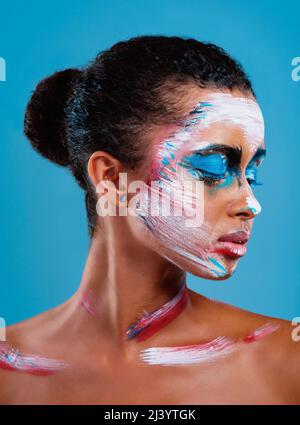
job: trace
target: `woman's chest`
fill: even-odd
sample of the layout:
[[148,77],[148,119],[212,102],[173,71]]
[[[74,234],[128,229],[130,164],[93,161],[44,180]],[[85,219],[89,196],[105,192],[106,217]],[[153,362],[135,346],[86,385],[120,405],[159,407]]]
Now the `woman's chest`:
[[266,372],[263,368],[258,370],[248,365],[209,364],[204,367],[190,366],[165,367],[159,366],[127,368],[104,369],[100,371],[78,370],[64,374],[48,377],[38,377],[15,373],[7,381],[6,388],[2,388],[2,400],[6,404],[255,404],[284,403],[288,402],[289,395],[285,388],[284,383],[280,382],[274,370],[274,373]]

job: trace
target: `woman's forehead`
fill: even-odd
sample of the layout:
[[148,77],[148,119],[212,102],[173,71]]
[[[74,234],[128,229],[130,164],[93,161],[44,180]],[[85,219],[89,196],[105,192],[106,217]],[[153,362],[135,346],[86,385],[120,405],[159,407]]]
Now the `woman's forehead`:
[[263,147],[264,139],[264,122],[262,113],[258,104],[254,99],[247,97],[233,95],[229,93],[212,92],[208,92],[194,103],[193,107],[177,129],[170,135],[159,142],[159,150],[163,153],[164,148],[172,146],[175,149],[184,149],[196,145],[206,144],[210,142],[216,143],[229,141],[242,144],[247,143],[252,151],[259,147]]
[[255,133],[252,127],[249,130],[247,126],[242,126],[232,120],[232,121],[226,120],[228,121],[217,121],[207,126],[196,131],[192,134],[190,136],[189,142],[182,146],[182,149],[192,150],[198,148],[200,149],[212,144],[216,145],[217,144],[227,145],[240,148],[242,150],[254,152],[259,148],[264,148],[264,133],[263,129],[258,129]]
[[[198,102],[195,108],[190,112],[191,122],[196,124],[195,129],[201,131],[217,123],[239,128],[244,131],[247,136],[254,142],[260,142],[263,137],[264,131],[264,122],[262,113],[258,104],[255,100],[247,97],[237,97],[227,93],[212,93],[207,95],[206,100]],[[192,117],[197,118],[196,120]]]

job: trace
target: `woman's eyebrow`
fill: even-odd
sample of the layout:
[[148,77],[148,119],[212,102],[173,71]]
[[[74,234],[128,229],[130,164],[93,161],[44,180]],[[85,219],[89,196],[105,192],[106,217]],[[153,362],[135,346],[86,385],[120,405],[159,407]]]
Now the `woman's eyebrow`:
[[[222,154],[226,156],[230,165],[233,166],[237,166],[240,164],[242,155],[242,147],[235,147],[227,145],[221,144],[212,144],[202,148],[195,151],[194,150],[194,154],[198,154],[202,155],[214,153],[218,153]],[[258,148],[250,161],[251,164],[254,160],[263,159],[266,155],[266,149],[262,148]]]
[[251,162],[258,159],[262,158],[266,156],[266,149],[260,148],[259,147],[253,156],[250,162]]

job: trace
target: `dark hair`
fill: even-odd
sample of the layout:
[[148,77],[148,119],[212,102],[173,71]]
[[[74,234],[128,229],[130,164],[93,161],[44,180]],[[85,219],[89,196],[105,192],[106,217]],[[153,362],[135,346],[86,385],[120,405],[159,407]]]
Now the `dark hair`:
[[241,66],[222,49],[213,44],[205,43],[189,38],[162,36],[139,36],[117,43],[110,48],[99,53],[94,60],[82,69],[68,69],[55,73],[38,84],[27,106],[24,124],[24,133],[30,140],[32,145],[41,155],[58,164],[69,168],[86,194],[86,203],[89,231],[89,236],[93,236],[97,217],[96,208],[97,197],[87,174],[87,162],[92,153],[98,150],[104,150],[120,160],[124,165],[133,169],[139,165],[145,156],[145,143],[140,141],[151,124],[165,124],[173,122],[180,117],[179,96],[190,82],[200,87],[212,87],[232,90],[236,88],[246,93],[254,94],[251,84]]

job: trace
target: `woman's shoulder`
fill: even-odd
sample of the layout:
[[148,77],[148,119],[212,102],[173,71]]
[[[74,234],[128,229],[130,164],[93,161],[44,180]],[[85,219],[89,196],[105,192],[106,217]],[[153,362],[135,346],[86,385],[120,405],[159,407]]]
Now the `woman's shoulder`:
[[248,357],[260,372],[265,376],[268,381],[273,383],[289,403],[300,403],[300,324],[295,324],[291,321],[263,315],[259,315],[259,320],[268,324],[274,325],[274,332],[261,339],[258,344],[253,344],[253,348],[252,353],[248,353]]
[[[295,339],[295,333],[296,323],[285,319],[270,316],[255,312],[218,300],[204,296],[190,289],[189,290],[194,307],[200,319],[203,319],[202,315],[210,316],[210,325],[222,323],[225,330],[242,333],[243,331],[250,332],[256,328],[268,323],[278,325],[278,332],[275,332],[279,339]],[[300,322],[298,328],[299,338],[300,340]]]
[[55,350],[55,344],[53,344],[53,335],[55,335],[63,317],[64,308],[64,304],[9,326],[7,326],[5,334],[5,340],[0,343],[0,404],[10,404],[10,397],[12,397],[13,392],[12,388],[16,386],[20,376],[13,366],[14,356],[20,354],[22,359],[26,358],[30,359],[31,356],[36,356],[42,358],[46,357],[47,352],[52,355]]
[[51,319],[55,314],[56,309],[52,309],[45,312],[36,315],[27,319],[23,320],[11,325],[6,327],[6,341],[9,345],[14,346],[21,348],[24,346],[30,345],[30,341],[39,337],[43,336],[47,330],[47,326],[51,323]]
[[300,324],[293,320],[288,320],[257,313],[222,302],[206,298],[205,303],[210,306],[212,321],[218,323],[222,322],[224,326],[224,334],[242,340],[257,342],[257,343],[245,345],[245,350],[243,350],[244,362],[253,366],[263,374],[276,382],[288,395],[288,399],[292,400],[296,403],[300,403]]
[[64,319],[64,313],[69,302],[69,301],[66,302],[48,310],[11,325],[6,327],[6,340],[11,346],[15,346],[20,349],[34,347],[39,340],[41,342],[49,338],[61,324]]
[[0,403],[1,401],[1,393],[4,389],[3,386],[5,382],[10,382],[14,374],[13,369],[8,362],[12,359],[15,353],[26,356],[34,355],[44,357],[48,354],[55,357],[56,353],[55,335],[57,334],[63,320],[64,309],[65,303],[59,306],[19,322],[6,327],[5,340],[0,343]]
[[257,335],[257,339],[265,342],[259,346],[267,349],[266,355],[279,362],[284,361],[299,364],[300,370],[300,324],[294,321],[270,316],[254,312],[217,300],[202,296],[194,291],[189,290],[197,312],[196,319],[203,322],[204,317],[209,317],[210,327],[220,328],[221,327],[225,336],[242,339],[253,334]]

